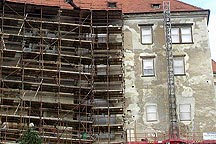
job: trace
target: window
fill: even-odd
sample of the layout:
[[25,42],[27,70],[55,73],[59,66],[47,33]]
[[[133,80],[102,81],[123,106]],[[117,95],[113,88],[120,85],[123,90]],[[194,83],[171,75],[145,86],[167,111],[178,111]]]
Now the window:
[[181,39],[182,43],[191,43],[192,41],[191,27],[182,27],[181,30]]
[[153,4],[150,6],[154,9],[160,9],[160,4]]
[[142,64],[143,72],[143,76],[154,76],[155,75],[154,64],[154,58],[142,57]]
[[191,119],[191,105],[189,104],[180,104],[179,108],[180,112],[180,120],[183,121],[190,121]]
[[106,75],[107,68],[106,70],[107,66],[108,65],[100,64],[99,66],[98,64],[96,68],[98,69],[96,69],[97,75]]
[[89,41],[93,40],[94,36],[95,35],[90,33],[86,33],[83,35],[83,39]]
[[152,32],[152,26],[143,26],[139,27],[141,28],[141,43],[144,44],[152,44],[153,43]]
[[171,29],[172,39],[172,43],[180,43],[179,30],[179,28],[173,28]]
[[99,43],[106,43],[107,41],[107,34],[97,34],[97,38]]
[[174,74],[177,75],[185,75],[185,66],[184,57],[174,57],[173,64],[174,70]]
[[111,8],[116,8],[117,7],[117,3],[115,2],[108,2],[108,7]]
[[128,142],[135,141],[135,136],[134,129],[127,129],[127,140]]
[[177,27],[179,26],[175,26],[171,29],[172,39],[172,43],[192,43],[192,31],[191,26],[181,26]]
[[146,108],[146,117],[148,122],[153,121],[157,121],[157,106],[155,105],[148,105]]

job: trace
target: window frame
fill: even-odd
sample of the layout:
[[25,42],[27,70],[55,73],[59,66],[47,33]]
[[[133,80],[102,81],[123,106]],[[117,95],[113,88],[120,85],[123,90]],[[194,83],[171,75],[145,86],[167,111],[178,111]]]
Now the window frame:
[[110,8],[117,8],[117,2],[107,2],[107,7]]
[[[192,29],[192,26],[188,27],[190,26],[184,26],[180,28],[180,36],[181,40],[180,38],[181,42],[182,43],[184,44],[193,43]],[[190,33],[190,41],[185,41],[184,43],[183,38],[183,30],[182,29],[185,28],[189,28],[190,30],[189,29]],[[185,34],[184,35],[185,37]]]
[[[173,67],[174,75],[177,76],[182,76],[186,75],[185,64],[185,57],[184,59],[185,55],[180,55],[178,56],[173,56]],[[180,60],[181,59],[183,63],[183,68],[182,66],[183,70],[183,73],[176,73],[175,70],[175,61],[176,59]]]
[[[178,36],[179,42],[171,42],[174,44],[193,44],[194,43],[193,40],[193,36],[192,25],[194,24],[190,23],[191,24],[172,24],[172,27],[171,32],[173,28],[178,29]],[[182,31],[183,28],[189,28],[190,30],[190,37],[191,41],[189,42],[183,42],[183,38]],[[171,37],[173,38],[172,31],[171,33]]]
[[[154,77],[155,75],[155,56],[148,56],[150,57],[146,56],[141,56],[142,64],[142,77]],[[145,68],[144,70],[145,66],[144,61],[146,60],[152,60],[152,69],[153,73],[151,74],[145,74]]]
[[[146,114],[146,121],[149,122],[154,122],[158,121],[158,109],[156,104],[148,104],[150,105],[146,105],[146,112],[145,110]],[[154,106],[156,111],[154,112],[148,112],[148,108]],[[149,114],[154,114],[155,115],[155,119],[149,119]]]
[[[187,103],[185,104],[179,104],[179,117],[180,121],[191,121],[192,117],[191,116],[191,104]],[[181,109],[181,106],[189,106],[189,112],[187,111],[181,111],[182,107]],[[188,113],[190,118],[186,119],[188,118],[184,118],[183,120],[182,115],[183,114],[187,114],[188,116]]]
[[[141,24],[137,25],[140,27],[140,34],[141,44],[145,45],[149,45],[153,44],[153,27],[152,29],[153,24]],[[143,29],[145,28],[149,28],[151,34],[150,37],[151,37],[150,40],[152,41],[148,42],[144,42],[143,39]]]
[[160,9],[161,8],[161,4],[159,3],[153,3],[155,4],[151,4],[151,7],[154,9]]
[[[172,43],[175,44],[180,44],[181,43],[180,36],[181,38],[180,33],[180,29],[177,27],[172,27],[171,31]],[[177,42],[173,42],[173,38],[175,35],[178,39],[178,41]],[[177,30],[177,34],[174,35],[172,32],[175,28]]]
[[108,35],[104,33],[100,33],[102,34],[97,34],[97,42],[100,43],[108,43]]
[[107,75],[107,65],[103,64],[98,64],[100,65],[96,65],[96,75],[99,76]]
[[132,142],[130,141],[135,141],[135,130],[132,128],[126,130],[127,137],[127,141]]

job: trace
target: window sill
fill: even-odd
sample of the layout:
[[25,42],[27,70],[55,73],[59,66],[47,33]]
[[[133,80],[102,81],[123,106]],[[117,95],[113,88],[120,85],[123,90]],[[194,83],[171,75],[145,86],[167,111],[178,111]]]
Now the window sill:
[[155,75],[143,75],[140,77],[155,77]]
[[190,122],[192,120],[181,120],[179,121],[186,122]]
[[194,42],[190,42],[184,43],[178,42],[180,43],[171,43],[174,44],[178,44],[176,45],[181,44],[194,44]]
[[143,45],[152,45],[154,43],[140,43]]
[[186,74],[174,74],[174,76],[186,76]]
[[148,122],[148,120],[145,122],[150,123],[157,123],[159,121],[157,120],[149,120]]

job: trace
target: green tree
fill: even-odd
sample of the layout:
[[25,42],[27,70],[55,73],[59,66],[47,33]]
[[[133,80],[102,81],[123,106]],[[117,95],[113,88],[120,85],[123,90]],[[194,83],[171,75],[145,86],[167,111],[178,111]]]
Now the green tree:
[[29,128],[24,134],[19,141],[19,144],[42,144],[42,139],[39,135],[37,131],[36,132],[33,128]]

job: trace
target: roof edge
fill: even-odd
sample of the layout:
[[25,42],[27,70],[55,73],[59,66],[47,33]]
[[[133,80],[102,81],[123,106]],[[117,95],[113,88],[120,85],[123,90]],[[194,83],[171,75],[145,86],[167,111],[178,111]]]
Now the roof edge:
[[[185,12],[204,12],[204,11],[208,12],[208,16],[210,14],[210,10],[208,9],[201,9],[199,10],[187,10],[175,11],[171,11],[171,13]],[[157,11],[155,12],[132,12],[128,13],[124,12],[124,14],[143,14],[148,13],[146,14],[157,13],[163,13],[163,11]]]
[[213,74],[216,74],[216,69],[215,71],[216,66],[215,68],[216,63],[215,60],[211,59],[212,68]]

